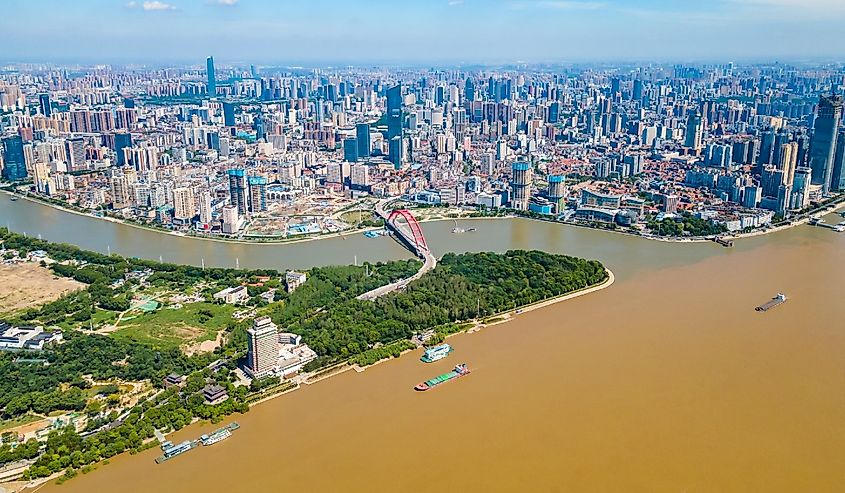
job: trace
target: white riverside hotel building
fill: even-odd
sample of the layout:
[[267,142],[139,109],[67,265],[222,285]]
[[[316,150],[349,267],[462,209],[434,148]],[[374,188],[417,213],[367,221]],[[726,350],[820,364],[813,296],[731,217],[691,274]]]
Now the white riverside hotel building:
[[277,326],[273,323],[269,317],[263,317],[255,320],[253,327],[248,330],[248,348],[247,363],[245,369],[248,374],[253,378],[262,378],[273,374],[278,365],[280,347]]

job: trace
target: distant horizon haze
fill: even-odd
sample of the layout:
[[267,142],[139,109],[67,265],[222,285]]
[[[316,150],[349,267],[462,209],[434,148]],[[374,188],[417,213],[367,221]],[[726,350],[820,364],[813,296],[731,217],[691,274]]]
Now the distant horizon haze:
[[7,41],[0,55],[2,63],[68,63],[153,64],[198,63],[210,54],[224,64],[237,62],[276,65],[389,65],[543,63],[650,61],[658,62],[779,61],[839,61],[845,58],[845,45],[840,34],[845,21],[845,0],[714,0],[703,2],[687,0],[577,0],[553,1],[531,0],[316,0],[140,0],[4,0],[0,29]]

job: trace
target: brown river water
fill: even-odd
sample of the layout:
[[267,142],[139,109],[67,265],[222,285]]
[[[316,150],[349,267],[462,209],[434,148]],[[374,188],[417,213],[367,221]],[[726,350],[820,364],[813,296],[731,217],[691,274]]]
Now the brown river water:
[[[583,492],[845,491],[845,323],[842,288],[845,277],[845,234],[808,226],[739,241],[733,249],[710,244],[671,244],[564,226],[521,220],[474,221],[477,232],[451,236],[452,223],[427,223],[423,228],[435,252],[490,249],[535,248],[600,259],[616,273],[616,283],[608,289],[516,316],[513,321],[449,339],[455,350],[448,358],[426,366],[416,352],[357,373],[350,371],[262,404],[234,418],[242,425],[229,439],[156,465],[157,449],[112,459],[111,464],[59,486],[48,485],[38,491],[53,493],[112,492],[242,492],[311,491],[422,492],[572,491]],[[353,244],[371,259],[399,258],[389,241],[355,239],[307,243],[346,258]],[[468,362],[473,374],[424,393],[413,392],[415,383],[446,371],[457,362]],[[753,308],[781,291],[790,301],[762,314]],[[192,438],[217,426],[196,424],[174,435],[173,440]],[[238,246],[267,256],[293,247]],[[45,238],[74,242],[74,238],[44,228]],[[157,233],[132,231],[120,234],[148,237]],[[94,221],[87,218],[62,216],[63,221]],[[232,245],[210,243],[224,250]]]

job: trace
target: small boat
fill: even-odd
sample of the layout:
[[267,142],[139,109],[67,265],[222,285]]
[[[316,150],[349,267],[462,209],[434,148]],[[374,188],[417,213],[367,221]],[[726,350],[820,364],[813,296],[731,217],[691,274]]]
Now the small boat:
[[434,362],[444,358],[454,349],[448,344],[442,344],[426,349],[422,357],[421,356],[421,361],[428,363]]
[[455,234],[465,233],[465,229],[458,226],[457,220],[453,220],[455,225],[451,232]]
[[14,196],[10,197],[11,202],[12,201],[16,201],[20,199],[19,198],[15,196]]
[[470,372],[466,364],[459,364],[451,371],[420,383],[413,388],[418,391],[424,391],[429,390],[443,383],[468,375]]

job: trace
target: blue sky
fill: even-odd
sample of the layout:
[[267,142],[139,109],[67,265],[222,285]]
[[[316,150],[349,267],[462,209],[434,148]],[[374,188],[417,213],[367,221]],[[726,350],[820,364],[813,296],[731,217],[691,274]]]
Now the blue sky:
[[471,63],[657,60],[662,61],[792,60],[812,58],[845,59],[845,0],[358,0],[0,0],[1,61],[199,62],[211,53],[221,65],[238,62],[262,64],[400,63]]

